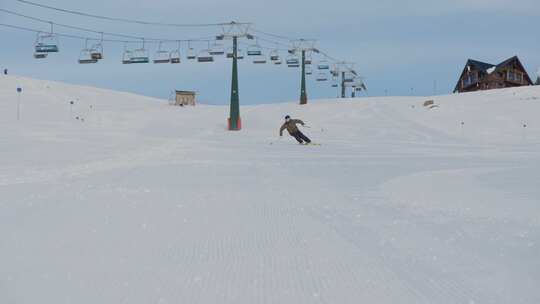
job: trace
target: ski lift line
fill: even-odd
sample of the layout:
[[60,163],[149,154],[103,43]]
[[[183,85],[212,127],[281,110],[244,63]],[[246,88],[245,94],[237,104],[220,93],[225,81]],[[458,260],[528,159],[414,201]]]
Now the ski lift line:
[[4,12],[10,14],[24,18],[40,22],[49,24],[53,24],[57,26],[72,29],[99,34],[104,34],[106,35],[120,37],[134,39],[142,39],[142,37],[138,37],[129,35],[113,33],[106,32],[102,31],[98,31],[86,28],[64,24],[58,23],[48,20],[43,19],[22,14],[12,11],[4,9],[0,9],[0,12]]
[[70,25],[58,23],[52,21],[39,18],[22,14],[12,11],[0,8],[0,12],[4,12],[13,15],[32,20],[57,26],[76,30],[81,31],[94,33],[96,34],[112,36],[125,38],[141,40],[143,39],[149,41],[158,42],[162,41],[165,42],[186,41],[209,41],[214,39],[216,37],[203,37],[192,39],[167,39],[137,36],[130,35],[110,32],[101,31]]
[[[229,24],[230,23],[188,23],[184,24],[168,23],[148,21],[132,19],[106,16],[94,14],[78,11],[60,8],[25,0],[14,0],[24,4],[61,12],[66,13],[87,17],[100,19],[104,20],[138,24],[147,25],[163,26],[172,27],[217,27]],[[250,24],[248,23],[235,23],[238,24]]]
[[[59,37],[61,37],[73,39],[84,40],[88,39],[94,41],[98,41],[116,43],[141,44],[141,39],[133,40],[108,39],[104,39],[70,34],[62,33],[55,32],[54,34]],[[0,23],[0,26],[3,27],[26,31],[36,33],[46,33],[46,31],[25,27],[10,24]],[[211,40],[205,39],[176,39],[174,40],[161,40],[161,41],[166,42],[179,42],[177,41],[186,42],[207,42]],[[147,41],[145,37],[145,43],[150,44],[154,44],[160,42],[160,40],[152,40],[148,40]]]

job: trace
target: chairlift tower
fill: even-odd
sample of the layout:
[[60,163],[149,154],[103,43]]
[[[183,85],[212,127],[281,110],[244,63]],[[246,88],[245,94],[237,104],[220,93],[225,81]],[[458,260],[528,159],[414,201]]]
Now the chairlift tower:
[[233,43],[232,70],[231,92],[230,105],[230,114],[228,120],[228,130],[235,131],[239,131],[242,127],[240,113],[238,73],[238,38],[242,38],[253,39],[254,37],[248,33],[249,28],[252,24],[248,23],[239,23],[232,21],[233,22],[221,24],[223,32],[221,35],[216,36],[216,40],[232,39]]
[[341,75],[341,98],[346,98],[346,89],[347,83],[348,83],[352,82],[350,80],[346,78],[347,73],[349,73],[353,75],[353,77],[357,77],[357,73],[354,69],[354,63],[347,62],[343,61],[338,61],[340,62],[335,62],[335,67],[333,72],[337,75]]
[[291,41],[292,48],[291,48],[288,53],[295,54],[299,52],[301,53],[301,79],[300,100],[300,104],[303,105],[307,104],[308,101],[306,87],[306,52],[312,52],[319,53],[319,50],[314,47],[317,40],[311,39],[299,39]]

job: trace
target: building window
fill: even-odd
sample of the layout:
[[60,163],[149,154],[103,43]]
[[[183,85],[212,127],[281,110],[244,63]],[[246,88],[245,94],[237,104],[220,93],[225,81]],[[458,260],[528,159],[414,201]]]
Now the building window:
[[463,86],[466,87],[473,84],[477,82],[477,77],[476,73],[471,73],[467,75],[466,75],[463,80]]
[[507,80],[511,81],[515,81],[517,80],[516,77],[516,73],[513,71],[509,70],[507,73]]
[[522,74],[520,73],[516,73],[516,81],[520,83],[522,83]]

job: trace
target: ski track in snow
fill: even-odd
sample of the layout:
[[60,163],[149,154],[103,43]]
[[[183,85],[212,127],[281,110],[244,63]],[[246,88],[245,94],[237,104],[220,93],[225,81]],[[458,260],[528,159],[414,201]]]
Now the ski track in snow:
[[[540,257],[539,158],[540,128],[534,124],[540,105],[533,97],[540,95],[539,88],[522,88],[433,98],[440,107],[432,110],[421,107],[426,98],[400,97],[318,102],[302,107],[290,103],[243,107],[243,132],[225,132],[226,107],[210,106],[179,108],[166,106],[162,101],[125,93],[5,76],[0,83],[0,222],[0,303],[395,303],[540,303]],[[307,147],[296,145],[290,137],[275,138],[284,113],[304,119],[312,127],[304,131],[323,146]],[[23,82],[26,92],[21,123],[13,120],[13,86]],[[85,123],[71,118],[64,101],[79,98],[73,114],[85,117]],[[531,126],[525,131],[519,126],[524,120]]]

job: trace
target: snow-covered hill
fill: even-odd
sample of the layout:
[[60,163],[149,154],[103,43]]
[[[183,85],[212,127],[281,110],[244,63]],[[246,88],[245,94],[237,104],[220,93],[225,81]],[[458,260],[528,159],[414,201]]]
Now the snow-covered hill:
[[[540,303],[540,88],[532,87],[447,96],[368,98],[315,101],[306,106],[287,103],[241,107],[244,129],[238,133],[225,131],[228,106],[170,107],[166,101],[125,93],[3,75],[0,81],[0,303],[251,303]],[[285,114],[305,120],[311,128],[303,130],[322,146],[299,146],[290,137],[278,138],[278,129]],[[17,86],[22,86],[21,120],[17,122]],[[426,100],[434,100],[434,109],[422,106]]]

